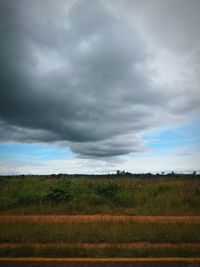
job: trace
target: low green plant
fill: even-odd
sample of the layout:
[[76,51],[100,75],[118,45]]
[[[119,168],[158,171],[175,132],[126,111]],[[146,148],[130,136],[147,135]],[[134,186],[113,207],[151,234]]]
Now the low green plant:
[[94,187],[97,194],[104,196],[110,198],[108,197],[112,197],[119,191],[120,187],[118,184],[110,181],[105,183],[106,182],[96,184],[95,187]]
[[128,258],[135,257],[144,257],[148,258],[157,257],[200,257],[200,252],[199,248],[179,247],[181,248],[159,248],[161,249],[153,248],[136,248],[132,249],[128,248],[120,248],[114,245],[109,246],[104,248],[84,248],[80,246],[72,247],[66,246],[68,245],[62,247],[58,246],[44,247],[37,246],[37,247],[30,244],[23,244],[12,247],[4,248],[0,248],[0,257],[46,257],[50,258],[61,257],[65,258],[72,257],[80,257],[87,258],[85,257],[101,258],[105,258],[109,257],[120,258],[124,257]]
[[20,242],[27,243],[97,243],[106,242],[114,244],[115,243],[123,243],[144,241],[145,242],[167,242],[171,243],[188,242],[200,242],[200,228],[198,224],[182,224],[178,223],[170,224],[145,223],[123,222],[113,222],[67,223],[62,222],[58,223],[30,222],[17,222],[0,222],[0,240],[4,243],[16,243]]
[[187,179],[168,177],[141,179],[121,176],[117,178],[113,178],[108,176],[101,178],[83,176],[75,177],[59,175],[39,176],[25,176],[7,177],[0,178],[0,212],[10,214],[63,214],[92,214],[99,213],[143,215],[200,215],[200,179]]
[[45,200],[50,203],[53,204],[58,204],[62,202],[67,202],[71,199],[71,195],[69,191],[70,190],[64,189],[66,188],[55,187],[51,187],[49,191],[45,197]]

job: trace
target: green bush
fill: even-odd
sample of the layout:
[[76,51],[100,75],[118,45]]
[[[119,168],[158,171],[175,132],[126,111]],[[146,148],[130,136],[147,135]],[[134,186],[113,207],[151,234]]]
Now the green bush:
[[29,192],[22,192],[18,193],[16,197],[17,201],[17,204],[24,205],[30,205],[39,204],[41,199],[41,197],[35,193]]
[[129,192],[125,191],[120,191],[122,192],[118,192],[115,196],[113,200],[114,200],[115,205],[117,205],[119,207],[123,207],[127,208],[131,207],[135,207],[136,203],[134,195]]
[[153,185],[149,186],[149,185],[146,186],[146,190],[144,191],[150,200],[151,199],[157,197],[157,196],[167,192],[171,189],[170,185],[164,184],[160,184],[158,185]]
[[93,205],[97,205],[106,204],[106,202],[107,202],[105,198],[99,195],[95,194],[91,194],[89,197],[89,202]]
[[52,204],[57,204],[63,202],[67,202],[71,199],[71,195],[69,191],[69,190],[57,187],[53,187],[55,188],[50,188],[50,190],[47,194],[45,198],[46,201]]
[[197,187],[196,190],[196,194],[200,196],[200,187]]
[[15,208],[17,206],[17,202],[15,198],[10,197],[6,197],[6,196],[0,199],[0,209],[2,210],[6,210],[11,208]]
[[95,189],[96,193],[102,196],[108,197],[112,197],[119,191],[120,187],[118,184],[111,182],[106,182],[108,183],[103,183],[99,184],[101,183],[95,185]]

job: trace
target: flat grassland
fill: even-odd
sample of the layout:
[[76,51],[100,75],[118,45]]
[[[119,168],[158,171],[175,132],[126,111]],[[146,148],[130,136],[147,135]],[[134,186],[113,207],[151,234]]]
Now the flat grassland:
[[24,176],[0,177],[0,257],[200,257],[200,175],[190,176],[171,176],[147,177],[117,177],[103,176],[99,177],[52,175],[50,176]]

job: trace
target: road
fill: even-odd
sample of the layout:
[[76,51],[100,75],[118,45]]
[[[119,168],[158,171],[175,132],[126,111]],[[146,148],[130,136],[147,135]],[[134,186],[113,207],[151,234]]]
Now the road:
[[94,262],[91,258],[88,262],[86,259],[81,260],[80,258],[78,261],[76,259],[72,260],[53,259],[49,259],[46,261],[38,259],[34,260],[13,260],[9,261],[9,258],[5,261],[0,259],[0,267],[200,267],[200,259],[134,259],[130,260],[124,259],[126,260],[120,259],[114,260],[110,259],[106,260],[107,259],[94,260]]

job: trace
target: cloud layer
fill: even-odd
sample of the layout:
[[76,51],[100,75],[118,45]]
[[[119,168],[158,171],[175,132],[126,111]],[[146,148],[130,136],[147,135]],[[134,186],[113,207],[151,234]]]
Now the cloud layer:
[[[199,6],[199,1],[190,1],[192,7],[188,9],[188,2],[176,0],[175,9],[172,2],[158,1],[143,1],[139,3],[135,1],[118,1],[118,6],[111,1],[64,1],[38,0],[29,2],[24,0],[17,1],[13,4],[12,0],[1,0],[0,5],[1,26],[0,30],[1,40],[0,49],[1,53],[0,74],[0,142],[12,141],[28,143],[41,142],[56,142],[61,145],[66,145],[75,153],[83,157],[104,157],[121,155],[145,150],[141,134],[148,130],[160,128],[182,121],[191,114],[196,114],[199,107],[199,78],[197,74],[199,67],[199,36],[196,29],[191,32],[190,27],[187,23],[187,15],[193,18],[191,24],[197,23],[198,18],[192,14]],[[187,66],[183,69],[186,73],[192,64],[191,72],[172,83],[158,82],[162,75],[158,71],[160,66],[163,75],[165,69],[166,52],[172,57],[177,52],[177,59],[172,67],[176,68],[179,57],[187,53],[183,60]],[[163,10],[173,18],[169,23]],[[164,34],[163,29],[164,24],[171,29]],[[179,8],[184,9],[185,13],[180,12]],[[134,20],[130,17],[134,13]],[[171,67],[169,62],[168,73]]]

